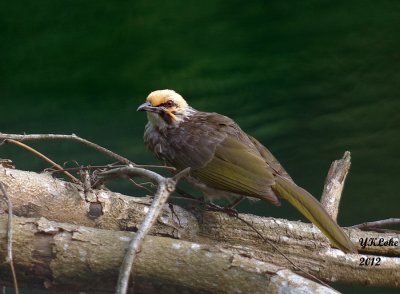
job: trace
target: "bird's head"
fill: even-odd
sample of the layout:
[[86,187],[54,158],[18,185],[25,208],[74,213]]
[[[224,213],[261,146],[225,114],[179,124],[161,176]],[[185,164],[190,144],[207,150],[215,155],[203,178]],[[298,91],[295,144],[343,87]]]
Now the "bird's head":
[[187,103],[183,97],[174,91],[166,89],[167,90],[159,90],[151,92],[148,96],[145,103],[144,103],[138,107],[137,111],[146,111],[148,116],[149,121],[154,125],[159,128],[163,128],[169,125],[179,124],[182,120],[191,114],[193,110]]

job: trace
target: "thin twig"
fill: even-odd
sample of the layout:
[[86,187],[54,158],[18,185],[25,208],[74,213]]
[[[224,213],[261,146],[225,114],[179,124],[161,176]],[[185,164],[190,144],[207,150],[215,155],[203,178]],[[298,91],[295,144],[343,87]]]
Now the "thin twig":
[[[133,276],[134,273],[133,268],[133,264],[136,258],[138,252],[140,252],[142,243],[145,237],[150,230],[152,226],[155,222],[157,218],[168,198],[171,192],[169,187],[173,187],[173,184],[168,182],[168,180],[164,180],[159,183],[157,193],[156,193],[149,210],[134,237],[131,241],[126,254],[123,262],[120,269],[119,277],[117,285],[116,293],[120,293],[122,294],[127,293],[129,282],[129,278]],[[134,284],[134,280],[132,277],[131,286],[133,290]]]
[[[158,184],[158,188],[149,210],[146,215],[137,232],[131,241],[120,269],[117,285],[116,293],[121,294],[127,293],[129,283],[129,279],[133,274],[133,264],[137,255],[140,250],[144,240],[144,238],[148,233],[157,219],[161,212],[163,207],[167,200],[170,194],[174,191],[176,183],[179,179],[185,176],[189,173],[189,168],[182,171],[177,174],[172,178],[165,178],[151,171],[134,167],[127,167],[108,171],[101,173],[108,175],[115,173],[122,175],[122,174],[131,176],[139,174],[148,178]],[[132,279],[132,285],[133,283],[133,277]]]
[[90,174],[88,170],[83,170],[81,173],[83,188],[84,186],[84,191],[85,199],[90,202],[97,202],[97,198],[93,191],[91,184],[91,179]]
[[332,163],[325,181],[323,192],[321,199],[321,204],[325,209],[331,217],[336,222],[339,209],[339,206],[344,185],[346,178],[350,168],[351,162],[351,155],[349,151],[346,151],[344,154],[342,159],[336,160]]
[[363,230],[380,227],[387,226],[396,225],[400,225],[400,218],[390,218],[388,219],[375,221],[367,222],[351,226],[350,228],[357,228]]
[[291,260],[272,242],[267,239],[249,222],[238,215],[234,215],[234,217],[235,217],[250,227],[261,239],[267,243],[272,247],[290,263],[294,268],[303,273],[307,276],[317,281],[323,285],[333,290],[335,290],[334,289],[324,282],[313,275],[307,272],[298,266]]
[[75,141],[92,148],[124,164],[130,165],[129,164],[133,165],[135,164],[126,158],[115,153],[101,146],[91,142],[78,136],[74,134],[70,135],[50,134],[27,134],[21,135],[0,133],[0,140],[12,139],[17,141],[34,140],[43,140],[54,139],[58,140],[59,139],[64,140]]
[[[114,164],[100,165],[93,165],[81,166],[66,168],[61,169],[63,170],[54,170],[50,172],[54,172],[67,171],[72,171],[81,170],[82,168],[90,170],[95,169],[108,169],[121,167],[125,167],[127,165],[125,164],[118,164],[112,163]],[[134,164],[133,166],[137,167],[146,168],[156,168],[169,170],[175,173],[176,169],[176,168],[163,165],[140,165]]]
[[376,227],[371,227],[368,229],[360,229],[360,230],[372,232],[383,233],[400,234],[400,230],[387,229]]
[[169,166],[165,165],[134,165],[137,167],[147,168],[151,168],[164,169],[169,170],[174,172],[178,170],[174,167]]
[[204,204],[206,203],[202,200],[194,198],[188,198],[184,196],[179,196],[171,195],[170,198],[182,200],[185,200],[198,203],[200,204]]
[[102,171],[98,172],[96,176],[97,176],[96,181],[97,181],[94,186],[98,184],[98,182],[103,183],[112,179],[120,177],[120,178],[129,177],[134,177],[136,176],[148,178],[152,182],[156,184],[160,183],[165,178],[157,173],[147,169],[141,168],[134,166],[124,166],[124,167],[109,169],[111,170]]
[[6,260],[10,265],[11,272],[12,274],[15,292],[17,294],[19,294],[19,289],[13,260],[12,245],[13,234],[12,225],[12,204],[7,192],[2,182],[0,182],[0,189],[3,195],[4,202],[7,204],[8,210],[7,234],[7,260]]
[[209,210],[213,211],[224,212],[230,216],[234,217],[239,220],[246,224],[251,229],[265,242],[269,244],[272,247],[281,255],[296,269],[300,271],[306,275],[314,279],[324,285],[332,289],[331,287],[316,277],[300,268],[283,253],[277,246],[267,239],[249,222],[243,218],[239,216],[237,212],[232,206],[234,207],[238,202],[242,201],[241,197],[234,202],[226,207],[221,207],[215,204],[211,203],[207,203],[208,207]]
[[[63,168],[63,170],[51,170],[50,172],[70,171],[79,171],[83,169],[87,170],[100,169],[109,169],[119,167],[123,167],[127,165],[121,165],[123,164],[117,165],[112,164],[102,165],[80,165],[77,163],[75,163],[79,166],[73,167]],[[44,170],[47,171],[49,171],[49,169]],[[64,167],[65,165],[67,163],[64,163]]]
[[[152,193],[152,191],[148,188],[146,187],[142,184],[138,183],[131,178],[128,179],[128,180],[133,183],[134,186],[138,188],[143,189],[150,193]],[[145,182],[144,184],[146,184]]]
[[6,143],[10,143],[18,146],[30,152],[49,163],[50,164],[55,168],[61,171],[62,172],[74,182],[76,183],[80,183],[80,181],[75,177],[73,175],[66,171],[59,165],[53,161],[43,154],[31,147],[23,143],[13,139],[5,139],[4,142]]

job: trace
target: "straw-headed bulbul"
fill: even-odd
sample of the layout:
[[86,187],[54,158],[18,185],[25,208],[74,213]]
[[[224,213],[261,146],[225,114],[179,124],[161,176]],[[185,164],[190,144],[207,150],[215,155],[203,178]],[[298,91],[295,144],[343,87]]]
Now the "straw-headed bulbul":
[[148,148],[161,160],[179,170],[191,167],[188,180],[202,190],[206,196],[218,196],[230,193],[265,200],[279,206],[280,202],[279,198],[286,199],[323,232],[330,240],[333,245],[346,252],[358,252],[349,238],[313,196],[301,187],[297,186],[285,170],[271,153],[257,140],[243,131],[232,119],[217,113],[202,112],[190,107],[183,97],[174,91],[170,90],[160,90],[150,93],[145,103],[139,106],[138,111],[147,111],[148,122],[145,128],[144,141]]

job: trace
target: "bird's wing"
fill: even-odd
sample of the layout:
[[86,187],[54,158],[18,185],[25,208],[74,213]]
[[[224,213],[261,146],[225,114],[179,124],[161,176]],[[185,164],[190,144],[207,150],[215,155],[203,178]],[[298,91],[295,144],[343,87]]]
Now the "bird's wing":
[[267,148],[261,144],[258,140],[253,137],[248,135],[249,138],[252,142],[260,154],[275,173],[293,182],[292,178],[290,176],[287,172],[279,162]]
[[211,144],[208,148],[215,150],[213,155],[205,165],[192,171],[193,175],[205,183],[217,189],[267,200],[277,205],[281,204],[279,200],[271,189],[275,182],[272,170],[261,155],[253,147],[247,136],[234,122],[227,118],[219,115],[215,115],[211,125],[218,126],[219,132],[225,134],[225,138],[213,146]]

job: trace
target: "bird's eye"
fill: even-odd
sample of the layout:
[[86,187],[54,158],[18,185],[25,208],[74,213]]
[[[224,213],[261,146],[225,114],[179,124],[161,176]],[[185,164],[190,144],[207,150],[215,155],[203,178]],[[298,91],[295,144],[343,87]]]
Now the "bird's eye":
[[169,108],[173,106],[174,106],[174,104],[173,100],[168,100],[165,104],[165,106]]

